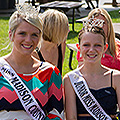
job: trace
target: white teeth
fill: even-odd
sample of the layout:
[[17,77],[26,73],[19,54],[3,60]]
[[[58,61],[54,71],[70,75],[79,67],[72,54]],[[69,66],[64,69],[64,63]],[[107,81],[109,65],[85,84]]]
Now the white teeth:
[[28,49],[29,48],[32,46],[23,45],[23,47]]
[[93,58],[97,55],[88,55],[89,57]]
[[93,56],[89,55],[91,56],[89,57],[95,57]]

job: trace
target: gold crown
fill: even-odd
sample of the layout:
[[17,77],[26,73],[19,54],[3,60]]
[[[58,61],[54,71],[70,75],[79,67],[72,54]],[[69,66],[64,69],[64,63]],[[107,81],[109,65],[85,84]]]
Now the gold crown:
[[85,21],[83,21],[83,27],[87,27],[86,26],[91,28],[92,27],[96,26],[97,27],[102,28],[104,24],[104,20],[95,18],[96,17],[92,16],[93,17]]
[[27,18],[31,17],[32,18],[37,18],[39,15],[40,6],[39,6],[36,8],[30,4],[23,3],[25,4],[16,4],[16,8],[18,12],[19,15],[22,15],[26,17]]

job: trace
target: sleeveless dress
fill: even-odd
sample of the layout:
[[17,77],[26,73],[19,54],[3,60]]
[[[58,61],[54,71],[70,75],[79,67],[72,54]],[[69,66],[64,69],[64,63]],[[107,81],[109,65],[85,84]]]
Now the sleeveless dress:
[[[57,67],[60,71],[61,75],[62,73],[62,58],[63,60],[62,52],[61,43],[58,47],[58,63]],[[38,47],[37,46],[36,50],[41,61],[45,62],[45,61]]]
[[[63,111],[63,101],[62,86],[62,82],[61,75],[58,69],[54,66],[46,62],[42,62],[40,68],[39,66],[38,70],[33,73],[29,74],[25,74],[17,73],[17,74],[28,88],[31,92],[40,106],[41,106],[42,110],[45,112],[46,116],[45,120],[51,120],[49,119],[56,120],[62,120],[63,114],[61,113],[65,113]],[[5,78],[3,77],[1,73],[0,74],[0,120],[32,120],[30,116],[26,113],[15,91]],[[23,92],[24,94],[24,91]]]
[[[97,89],[99,90],[90,89],[91,92],[96,99],[99,103],[101,106],[105,111],[108,115],[115,115],[117,110],[117,98],[116,93],[113,87],[106,87],[108,88]],[[77,98],[77,94],[76,96],[77,112],[77,114],[89,114],[82,104],[78,97]],[[84,117],[82,117],[78,116],[77,120],[95,120],[92,116]],[[114,118],[113,120],[115,120]]]
[[[117,97],[115,89],[112,87],[112,73],[114,72],[111,72],[111,86],[109,87],[104,88],[96,90],[92,89],[89,88],[90,91],[93,95],[104,110],[108,115],[116,115],[117,111],[116,113],[117,109]],[[80,114],[89,114],[88,111],[87,111],[78,97],[76,93],[76,101],[77,111],[77,115]],[[91,116],[83,116],[85,117],[81,116],[77,116],[77,120],[94,120],[96,119]],[[115,120],[117,119],[113,119],[111,120]],[[72,72],[74,72],[73,70]],[[68,75],[69,77],[69,74]]]

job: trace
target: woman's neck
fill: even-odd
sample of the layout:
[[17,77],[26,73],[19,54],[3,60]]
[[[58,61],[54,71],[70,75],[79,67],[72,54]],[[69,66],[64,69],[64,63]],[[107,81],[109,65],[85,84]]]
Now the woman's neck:
[[40,61],[39,61],[33,57],[31,56],[25,56],[15,55],[11,53],[10,55],[9,53],[9,55],[5,57],[5,60],[10,64],[13,69],[14,67],[14,70],[18,73],[24,73],[25,74],[32,73],[36,70],[37,70],[40,65]]
[[25,66],[30,64],[30,62],[31,64],[33,60],[31,55],[23,55],[11,53],[12,54],[10,54],[8,59],[15,62],[17,65]]
[[58,48],[57,44],[47,41],[43,40],[41,43],[41,47],[40,50],[42,55],[45,60],[46,61],[51,63],[52,64],[57,66],[58,64]]
[[91,64],[84,64],[81,69],[81,72],[87,74],[91,75],[95,74],[99,74],[103,73],[103,66],[102,68],[101,64],[93,64],[95,65]]
[[50,51],[54,48],[57,48],[57,44],[55,44],[55,43],[43,40],[41,42],[41,46],[40,50],[44,50],[49,52]]

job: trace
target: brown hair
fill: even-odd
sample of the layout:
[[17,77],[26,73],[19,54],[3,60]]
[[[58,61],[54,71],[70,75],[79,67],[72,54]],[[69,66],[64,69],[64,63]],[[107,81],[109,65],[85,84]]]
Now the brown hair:
[[79,38],[78,36],[79,43],[79,45],[82,38],[83,33],[88,32],[90,32],[95,34],[99,34],[103,36],[104,40],[104,44],[106,44],[106,37],[103,29],[99,27],[95,26],[92,27],[86,26],[79,32]]

